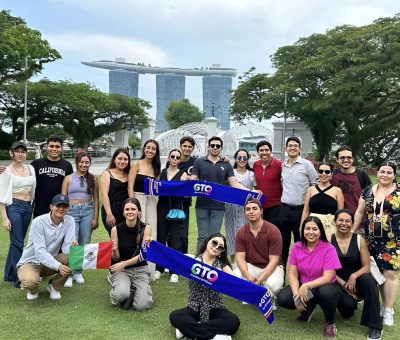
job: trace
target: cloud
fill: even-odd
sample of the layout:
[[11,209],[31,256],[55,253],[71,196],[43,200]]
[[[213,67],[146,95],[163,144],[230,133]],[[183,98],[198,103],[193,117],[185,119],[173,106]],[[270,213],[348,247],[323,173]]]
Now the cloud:
[[118,37],[102,34],[91,34],[68,32],[70,33],[52,34],[47,34],[46,37],[52,46],[58,50],[63,55],[78,54],[82,60],[93,60],[104,59],[113,60],[117,57],[123,57],[128,62],[139,62],[150,63],[155,66],[168,64],[169,58],[168,54],[158,47],[145,41]]

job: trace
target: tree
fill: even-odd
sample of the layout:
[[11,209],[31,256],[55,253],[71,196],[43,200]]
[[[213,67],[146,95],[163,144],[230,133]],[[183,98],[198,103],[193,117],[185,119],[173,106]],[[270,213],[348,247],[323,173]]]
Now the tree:
[[[22,81],[29,78],[35,74],[40,73],[46,63],[51,62],[62,57],[59,52],[51,47],[47,40],[43,39],[39,31],[29,28],[23,19],[11,16],[9,11],[3,10],[0,13],[0,85],[7,82],[14,81]],[[25,68],[25,58],[27,58],[29,68]]]
[[[310,129],[317,145],[319,160],[327,157],[333,141],[339,133],[344,133],[341,142],[351,146],[356,154],[360,153],[361,148],[367,141],[393,126],[398,120],[400,100],[400,84],[399,80],[400,68],[400,18],[397,14],[394,18],[379,19],[367,26],[357,27],[348,25],[337,27],[322,34],[314,34],[309,37],[301,39],[293,45],[281,47],[272,55],[272,63],[276,70],[274,75],[252,75],[242,83],[234,93],[232,109],[235,118],[268,118],[283,111],[283,98],[285,92],[288,96],[287,111],[289,116],[301,118]],[[240,102],[244,97],[254,104],[248,111],[240,109]],[[243,95],[235,96],[242,91]],[[253,93],[260,94],[254,97]]]
[[175,129],[187,123],[194,122],[201,122],[204,118],[204,113],[201,112],[198,107],[190,103],[188,99],[181,99],[183,100],[174,101],[170,103],[168,110],[165,114],[165,118],[169,125],[171,129]]
[[[149,102],[136,98],[131,98],[121,95],[113,94],[109,95],[101,92],[92,85],[85,83],[72,83],[67,81],[53,82],[46,79],[31,84],[27,115],[28,117],[27,126],[28,130],[36,126],[45,125],[56,127],[60,127],[74,139],[74,146],[86,148],[90,142],[108,133],[128,127],[141,129],[148,125],[148,115],[146,111],[150,106]],[[22,133],[22,124],[23,108],[21,104],[23,99],[23,84],[14,84],[0,87],[0,109],[4,112],[3,119],[3,124],[10,127],[14,136],[21,139]]]

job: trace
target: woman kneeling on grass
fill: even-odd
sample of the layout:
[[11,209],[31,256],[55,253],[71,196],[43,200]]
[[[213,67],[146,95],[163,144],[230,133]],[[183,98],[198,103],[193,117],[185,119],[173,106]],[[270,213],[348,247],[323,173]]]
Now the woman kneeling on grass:
[[334,218],[336,226],[336,234],[331,235],[331,243],[335,247],[343,269],[338,270],[336,276],[338,284],[342,286],[342,292],[341,297],[338,303],[338,310],[344,318],[349,318],[353,316],[354,312],[357,308],[359,298],[364,300],[361,320],[360,324],[369,327],[368,340],[380,340],[382,336],[382,322],[380,318],[379,292],[377,284],[370,272],[370,256],[366,242],[361,236],[353,233],[352,230],[354,219],[354,215],[352,211],[347,209],[341,209],[336,212]]
[[[189,296],[188,307],[173,311],[170,315],[170,322],[176,329],[176,338],[179,339],[185,337],[198,340],[205,339],[231,339],[231,336],[239,329],[240,321],[236,315],[226,309],[222,300],[221,294],[195,282],[189,280]],[[223,271],[233,275],[227,256],[226,240],[224,236],[219,233],[217,233],[208,237],[203,243],[200,250],[200,254],[196,259]]]
[[341,287],[336,284],[336,270],[342,268],[335,249],[327,240],[324,228],[320,219],[316,217],[311,216],[304,219],[301,228],[301,241],[294,244],[290,257],[289,276],[289,281],[290,285],[281,290],[277,298],[278,305],[284,308],[293,309],[297,309],[301,311],[298,321],[309,322],[315,310],[315,305],[319,304],[325,316],[326,323],[323,334],[327,337],[335,337],[337,332],[335,322],[336,308],[341,295]]
[[140,249],[143,244],[151,241],[151,227],[140,220],[141,207],[139,201],[135,198],[128,198],[123,203],[122,208],[125,221],[112,228],[111,233],[111,238],[113,243],[112,254],[112,265],[110,268],[109,281],[112,286],[110,293],[111,303],[115,305],[119,305],[124,309],[132,308],[138,310],[150,309],[153,304],[152,291],[149,282],[148,266],[146,261],[141,258],[140,253]]

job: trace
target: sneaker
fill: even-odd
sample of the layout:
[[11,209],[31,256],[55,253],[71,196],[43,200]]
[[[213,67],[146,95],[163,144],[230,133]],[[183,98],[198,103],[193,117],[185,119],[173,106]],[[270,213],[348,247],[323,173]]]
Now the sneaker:
[[336,337],[337,333],[337,329],[335,324],[329,324],[331,325],[326,324],[325,327],[323,334],[326,337]]
[[373,328],[370,328],[369,331],[367,338],[369,340],[380,340],[382,337],[383,332],[382,328],[381,330]]
[[382,320],[383,325],[389,326],[393,326],[394,324],[393,316],[394,312],[393,308],[385,308],[385,310],[383,316],[383,322]]
[[57,300],[61,299],[61,295],[59,291],[56,290],[53,286],[51,282],[49,282],[47,287],[47,291],[48,291],[52,300]]
[[230,340],[233,338],[229,335],[223,334],[219,334],[215,335],[212,339],[213,340]]
[[164,273],[169,273],[169,269],[167,268],[165,268],[164,271]]
[[247,305],[248,303],[244,301],[242,301],[242,305]]
[[161,275],[161,272],[157,270],[158,271],[155,271],[154,279],[156,280],[160,279]]
[[178,275],[176,274],[172,274],[170,278],[170,282],[173,283],[178,283],[179,279]]
[[28,291],[27,296],[27,300],[31,301],[34,300],[38,299],[39,297],[39,296],[38,292],[34,293],[32,293]]
[[298,321],[305,322],[309,322],[314,314],[316,310],[316,306],[314,305],[305,310],[301,311],[299,318],[298,316]]
[[64,284],[64,287],[67,288],[72,288],[73,286],[73,278],[70,276]]
[[83,284],[85,281],[81,273],[77,273],[73,275],[73,279],[76,283],[81,284]]
[[175,330],[176,335],[176,339],[180,339],[184,337],[184,336],[181,331],[177,328]]

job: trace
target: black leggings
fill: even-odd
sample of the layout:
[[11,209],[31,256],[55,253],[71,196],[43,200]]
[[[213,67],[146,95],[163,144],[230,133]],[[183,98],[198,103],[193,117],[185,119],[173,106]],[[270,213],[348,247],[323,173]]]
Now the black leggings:
[[[342,294],[340,286],[331,282],[330,284],[326,284],[312,290],[313,296],[315,297],[308,301],[308,307],[317,304],[319,304],[325,316],[326,323],[331,324],[335,323],[336,309],[337,305]],[[285,286],[279,293],[277,297],[277,304],[283,308],[292,309],[296,309],[293,298],[293,294],[290,286]]]
[[170,315],[170,321],[173,326],[181,331],[184,336],[191,339],[211,339],[218,334],[222,334],[233,335],[238,329],[240,325],[240,321],[236,315],[226,309],[217,309],[211,310],[209,321],[203,323],[199,323],[200,319],[200,314],[191,308],[186,306],[185,308],[173,311]]

